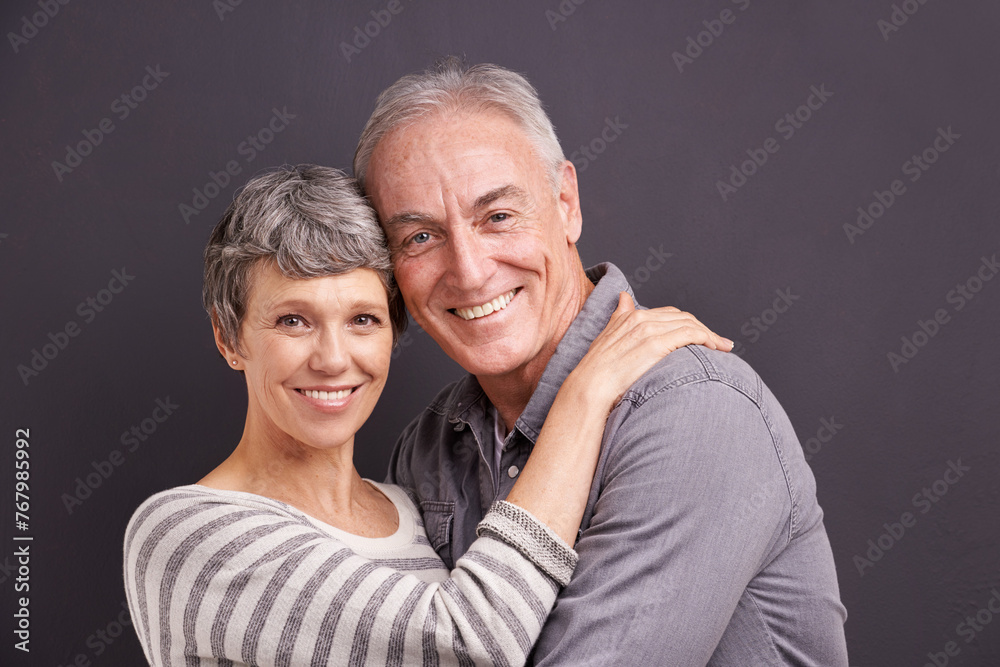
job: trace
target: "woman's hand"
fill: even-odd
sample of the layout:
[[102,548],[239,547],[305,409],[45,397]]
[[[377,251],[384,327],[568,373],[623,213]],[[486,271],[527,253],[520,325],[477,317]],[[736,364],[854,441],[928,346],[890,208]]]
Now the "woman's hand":
[[568,543],[573,544],[582,519],[596,467],[608,414],[628,388],[663,357],[680,347],[694,343],[725,351],[733,349],[732,341],[718,336],[689,314],[672,307],[637,311],[630,296],[622,292],[618,306],[604,330],[593,341],[588,352],[560,388],[529,458],[507,499],[531,513]]
[[717,335],[689,313],[671,307],[637,310],[631,297],[625,292],[621,292],[618,306],[604,329],[593,341],[587,353],[566,381],[585,389],[592,398],[595,393],[609,410],[620,400],[625,391],[656,363],[673,351],[690,344],[698,344],[717,350],[728,352],[733,349],[733,341]]

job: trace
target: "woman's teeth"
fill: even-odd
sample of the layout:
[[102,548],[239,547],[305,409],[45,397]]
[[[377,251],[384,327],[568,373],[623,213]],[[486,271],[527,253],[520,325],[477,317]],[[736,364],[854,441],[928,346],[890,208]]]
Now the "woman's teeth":
[[511,291],[492,300],[480,306],[476,306],[471,308],[456,308],[455,313],[465,320],[471,320],[489,315],[496,311],[504,309],[509,304],[517,290],[511,290]]
[[302,393],[308,397],[321,400],[339,400],[348,396],[352,391],[352,389],[347,389],[343,390],[330,392],[326,391],[308,390],[301,390]]

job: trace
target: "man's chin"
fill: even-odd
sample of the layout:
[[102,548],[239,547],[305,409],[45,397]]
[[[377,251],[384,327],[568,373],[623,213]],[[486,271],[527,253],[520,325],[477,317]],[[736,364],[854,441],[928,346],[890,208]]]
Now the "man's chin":
[[465,348],[448,350],[449,356],[465,370],[478,377],[506,375],[517,370],[521,365],[521,355],[505,351],[499,351],[495,349]]

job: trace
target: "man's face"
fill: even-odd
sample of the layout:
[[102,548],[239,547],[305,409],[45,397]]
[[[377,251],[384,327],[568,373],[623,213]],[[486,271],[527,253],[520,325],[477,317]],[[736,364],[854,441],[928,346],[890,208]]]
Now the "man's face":
[[560,193],[554,193],[545,168],[523,131],[507,117],[491,113],[439,113],[389,134],[376,146],[368,172],[368,191],[385,229],[392,252],[396,279],[411,315],[453,359],[476,376],[504,375],[525,367],[562,333],[579,310],[580,266],[574,245],[580,234],[581,221],[575,171],[570,162],[562,163]]

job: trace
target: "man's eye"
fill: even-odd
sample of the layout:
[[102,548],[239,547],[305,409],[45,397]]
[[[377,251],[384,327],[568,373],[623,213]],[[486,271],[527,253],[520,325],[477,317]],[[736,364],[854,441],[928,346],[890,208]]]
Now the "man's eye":
[[503,222],[511,216],[507,213],[496,213],[490,216],[490,222]]
[[411,237],[411,242],[417,244],[422,244],[427,242],[430,238],[429,233],[425,232],[420,232]]

